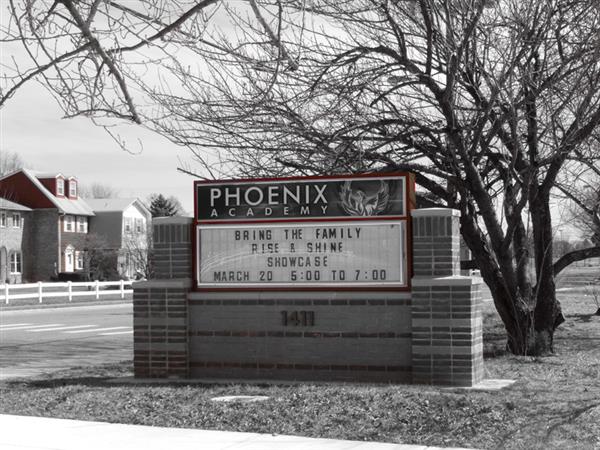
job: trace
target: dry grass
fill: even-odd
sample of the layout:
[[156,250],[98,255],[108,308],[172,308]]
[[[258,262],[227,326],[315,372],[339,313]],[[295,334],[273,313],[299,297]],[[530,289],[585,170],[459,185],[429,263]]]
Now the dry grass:
[[596,304],[584,291],[562,294],[560,298],[567,321],[558,329],[555,338],[555,355],[541,358],[511,356],[502,351],[504,340],[502,326],[490,313],[486,319],[485,346],[487,355],[486,370],[490,378],[507,378],[517,380],[516,384],[504,392],[505,400],[514,407],[515,415],[498,428],[503,429],[504,437],[498,432],[494,443],[497,448],[585,448],[600,449],[600,316],[595,316]]

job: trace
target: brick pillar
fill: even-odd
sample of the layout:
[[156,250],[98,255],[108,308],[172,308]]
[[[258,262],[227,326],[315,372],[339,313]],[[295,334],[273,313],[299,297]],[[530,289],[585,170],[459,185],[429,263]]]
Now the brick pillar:
[[460,276],[459,211],[441,208],[412,210],[413,224],[413,266],[411,319],[412,323],[412,353],[413,383],[460,386],[472,386],[483,379],[483,353],[481,303],[481,278]]
[[191,230],[192,219],[184,217],[170,217],[153,219],[153,254],[154,276],[151,280],[135,283],[133,300],[134,310],[134,375],[139,378],[170,377],[185,378],[189,374],[188,351],[188,314],[187,299],[192,283],[192,253]]

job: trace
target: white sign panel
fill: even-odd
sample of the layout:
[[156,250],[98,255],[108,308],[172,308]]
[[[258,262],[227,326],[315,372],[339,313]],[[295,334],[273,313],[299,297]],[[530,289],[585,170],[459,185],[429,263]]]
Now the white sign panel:
[[388,221],[369,222],[353,221],[349,222],[323,222],[306,224],[230,225],[197,226],[197,240],[199,259],[197,270],[198,287],[234,287],[238,286],[277,287],[294,285],[303,286],[351,286],[356,285],[389,286],[407,286],[406,265],[406,221]]

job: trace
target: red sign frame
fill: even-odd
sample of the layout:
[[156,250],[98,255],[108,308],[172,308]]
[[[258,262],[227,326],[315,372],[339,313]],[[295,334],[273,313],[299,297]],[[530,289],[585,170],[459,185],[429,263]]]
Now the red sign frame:
[[[380,173],[298,177],[251,178],[243,179],[209,180],[195,180],[194,185],[194,217],[192,233],[193,281],[193,290],[200,292],[283,291],[365,291],[410,291],[410,280],[412,276],[412,226],[410,218],[410,212],[416,205],[414,174],[406,172]],[[289,287],[252,286],[238,287],[225,286],[221,287],[204,287],[199,284],[197,272],[200,257],[196,231],[199,226],[224,224],[247,225],[285,223],[296,224],[320,222],[350,222],[369,221],[405,221],[406,269],[407,280],[404,286],[307,286],[294,285]],[[290,218],[256,219],[247,220],[241,219],[233,220],[198,220],[198,185],[228,185],[260,183],[274,183],[349,180],[404,178],[404,215],[328,217],[311,217],[305,218],[294,216]]]

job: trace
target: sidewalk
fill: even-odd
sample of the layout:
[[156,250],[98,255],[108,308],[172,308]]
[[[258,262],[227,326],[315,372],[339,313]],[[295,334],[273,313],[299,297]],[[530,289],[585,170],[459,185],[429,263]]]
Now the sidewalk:
[[292,450],[310,449],[315,450],[433,450],[440,448],[425,446],[309,438],[292,436],[169,428],[116,424],[47,418],[5,415],[0,415],[0,449],[5,450],[167,450],[175,449],[180,450],[277,450],[281,449]]

